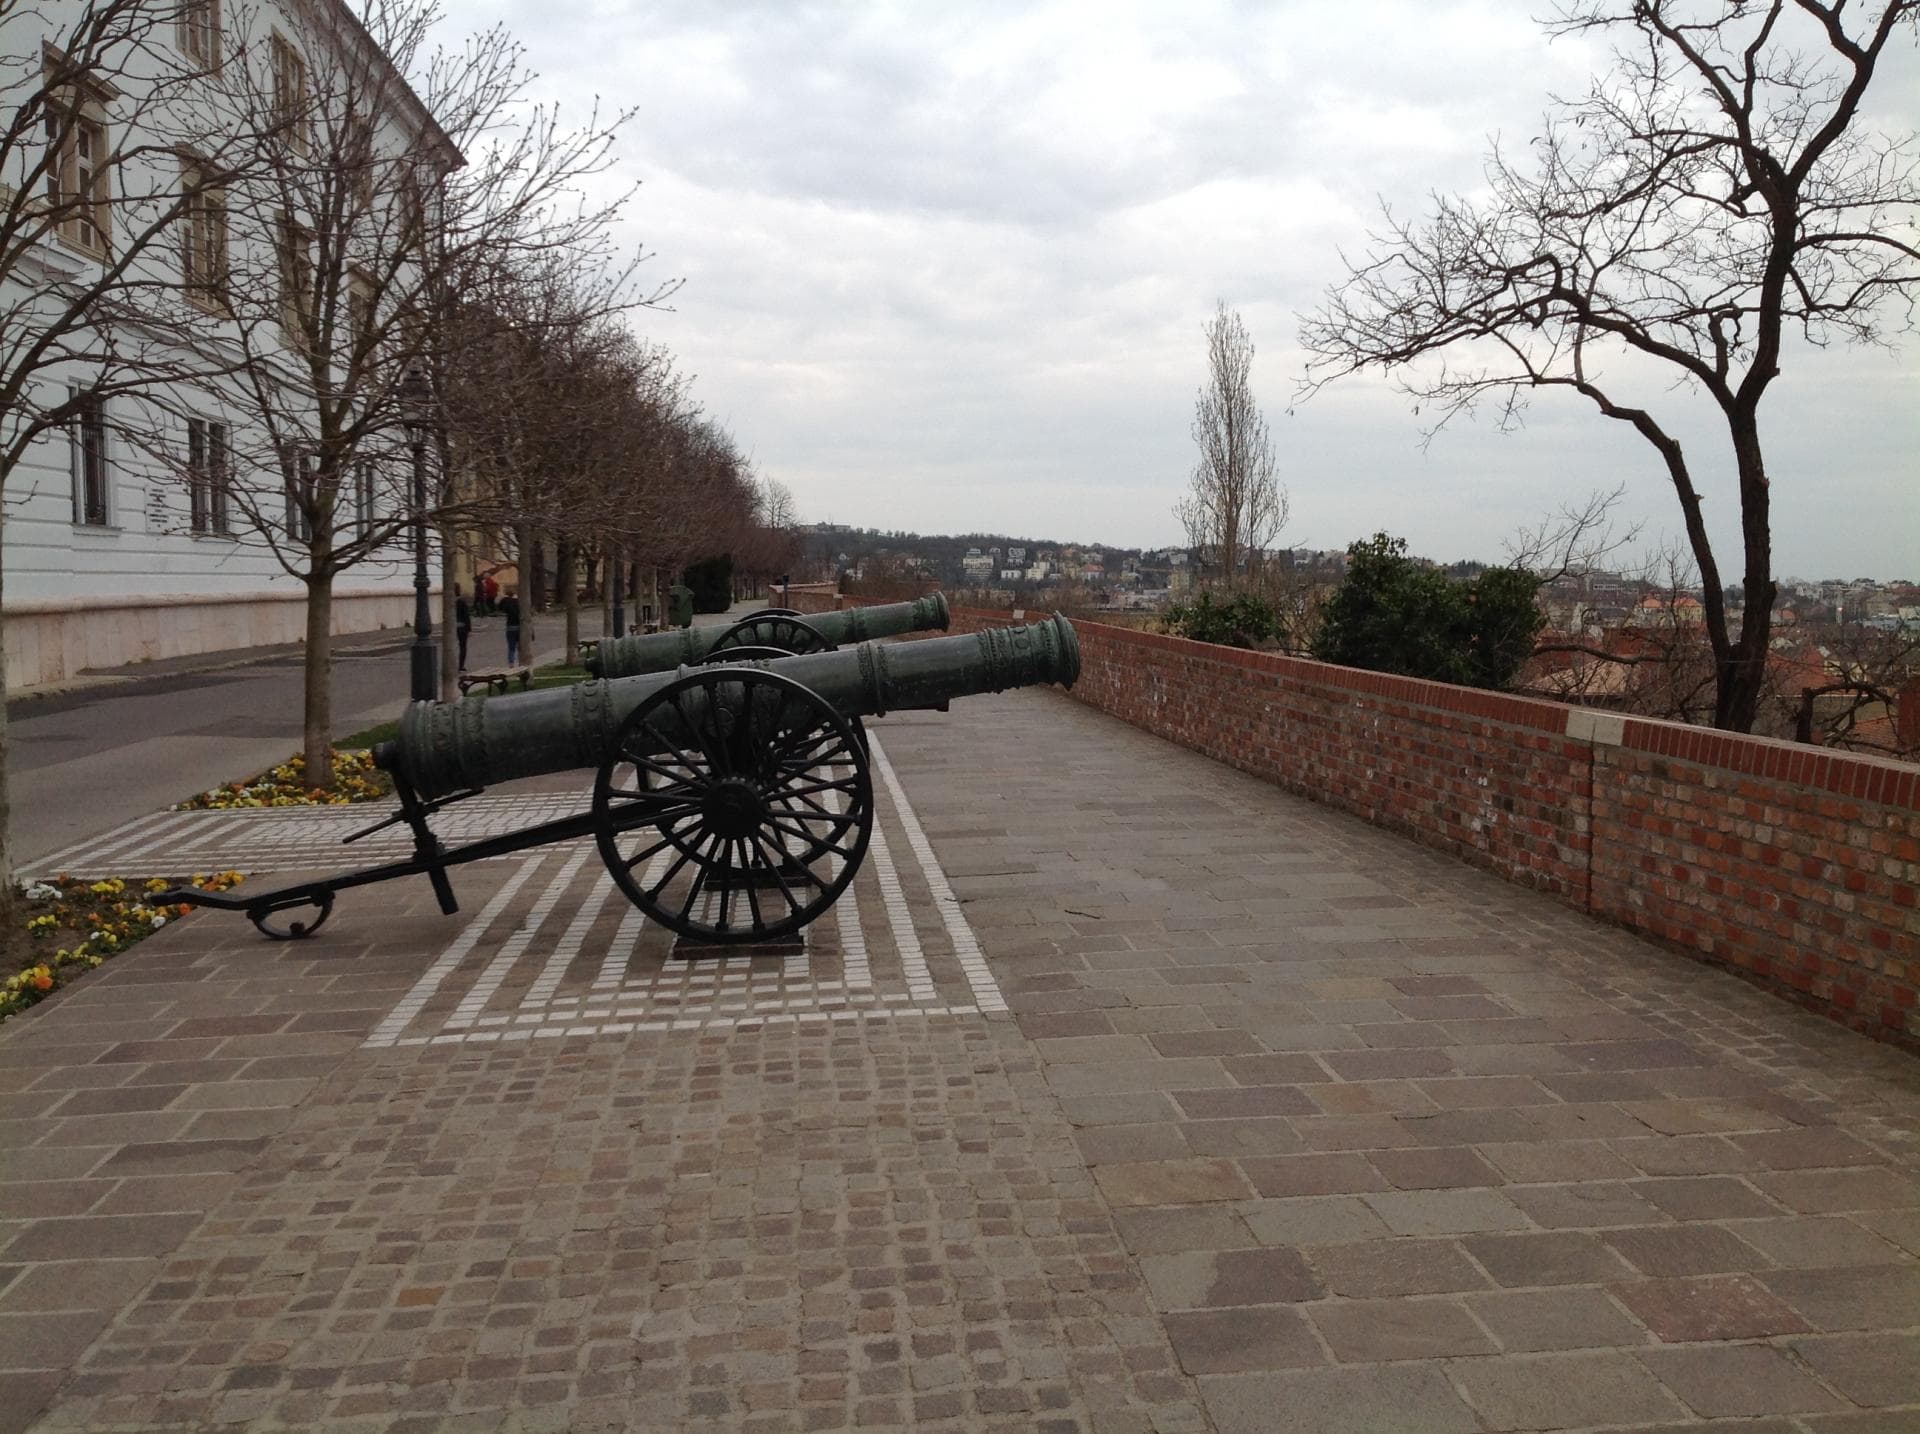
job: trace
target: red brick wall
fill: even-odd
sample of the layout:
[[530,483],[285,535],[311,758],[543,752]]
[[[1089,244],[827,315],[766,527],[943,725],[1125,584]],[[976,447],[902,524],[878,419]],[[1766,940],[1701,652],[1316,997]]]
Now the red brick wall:
[[783,591],[776,588],[769,594],[776,604],[790,607],[795,611],[805,614],[831,611],[848,604],[838,597],[837,590],[830,584],[817,584],[801,585],[795,584]]
[[[1920,766],[1607,713],[1077,621],[1084,668],[1072,696],[1157,735],[1555,896],[1582,910],[1722,964],[1849,1025],[1915,1047],[1920,1041]],[[955,632],[1010,623],[1009,613],[962,609],[953,612]]]

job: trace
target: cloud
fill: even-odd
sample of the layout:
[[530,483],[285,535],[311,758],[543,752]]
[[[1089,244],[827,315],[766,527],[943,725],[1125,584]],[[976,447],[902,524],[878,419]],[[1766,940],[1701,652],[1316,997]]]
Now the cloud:
[[[1362,248],[1381,199],[1415,212],[1431,192],[1477,188],[1490,136],[1524,146],[1552,93],[1584,91],[1595,56],[1583,43],[1548,40],[1511,0],[1137,4],[1117,0],[933,5],[666,2],[638,9],[584,0],[484,0],[459,7],[458,24],[503,20],[529,45],[545,93],[574,106],[590,93],[637,111],[621,145],[620,175],[644,182],[627,233],[657,252],[654,271],[687,277],[672,311],[635,320],[697,376],[696,393],[812,517],[924,531],[984,528],[1134,544],[1174,541],[1172,509],[1193,459],[1187,425],[1202,372],[1201,328],[1217,298],[1239,306],[1259,346],[1255,376],[1286,460],[1296,544],[1333,547],[1385,526],[1436,556],[1498,555],[1502,538],[1559,503],[1625,481],[1632,509],[1655,531],[1677,531],[1677,508],[1650,449],[1572,400],[1540,403],[1518,435],[1466,424],[1422,451],[1420,421],[1388,384],[1354,380],[1288,414],[1301,361],[1295,322]],[[1810,573],[1918,574],[1914,454],[1920,447],[1910,356],[1840,349],[1794,354],[1770,413],[1780,567]],[[1904,56],[1878,79],[1880,111],[1915,122],[1914,66]],[[1709,513],[1722,542],[1734,542],[1732,491],[1708,459]],[[1709,425],[1681,424],[1697,455],[1716,451]]]

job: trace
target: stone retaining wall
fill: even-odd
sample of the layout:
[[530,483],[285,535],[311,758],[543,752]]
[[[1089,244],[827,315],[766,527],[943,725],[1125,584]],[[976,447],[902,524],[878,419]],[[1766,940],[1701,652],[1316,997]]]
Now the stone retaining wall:
[[[1914,1047],[1920,1042],[1920,766],[1359,670],[1079,621],[1084,672],[1072,696],[1140,728],[1550,894],[1590,914],[1734,969],[1848,1025]],[[1006,612],[955,610],[954,631],[1017,621]]]
[[[304,589],[205,595],[158,594],[136,600],[123,597],[27,600],[6,607],[6,657],[8,690],[62,682],[83,671],[209,652],[301,642],[305,637],[306,612]],[[332,598],[331,627],[336,635],[409,625],[413,617],[413,592],[409,589],[337,590]]]

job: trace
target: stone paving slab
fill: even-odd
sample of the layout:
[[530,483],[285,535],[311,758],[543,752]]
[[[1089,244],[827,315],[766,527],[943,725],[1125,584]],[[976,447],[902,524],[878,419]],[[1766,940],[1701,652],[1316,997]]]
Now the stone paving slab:
[[[416,882],[351,892],[313,940],[265,944],[238,918],[199,914],[0,1032],[0,1087],[14,1091],[18,1155],[0,1174],[5,1246],[0,1318],[16,1336],[0,1357],[0,1426],[59,1428],[790,1428],[1203,1429],[1206,1424],[1026,1042],[1013,1024],[875,734],[881,823],[851,896],[789,950],[695,955],[616,905],[587,843],[455,872],[464,915],[443,919]],[[244,865],[251,823],[200,833],[201,852]],[[328,835],[282,816],[284,840],[267,854],[326,852]],[[566,805],[580,794],[555,782],[522,805]]]
[[1920,1428],[1920,1066],[1696,964],[1046,694],[1015,694],[875,723],[890,775],[877,783],[893,877],[863,871],[847,921],[816,922],[805,948],[700,969],[600,899],[593,866],[563,851],[456,873],[465,913],[445,919],[411,882],[352,893],[314,941],[265,945],[240,920],[196,915],[0,1032],[0,1428],[629,1429],[1459,1430],[1728,1428],[1761,1434]]
[[1316,807],[1046,693],[974,703],[943,743],[899,748],[898,763],[1016,1018],[1035,1051],[1208,1416],[1220,1430],[1920,1429],[1920,1063],[1813,1018],[1731,978],[1339,814]]

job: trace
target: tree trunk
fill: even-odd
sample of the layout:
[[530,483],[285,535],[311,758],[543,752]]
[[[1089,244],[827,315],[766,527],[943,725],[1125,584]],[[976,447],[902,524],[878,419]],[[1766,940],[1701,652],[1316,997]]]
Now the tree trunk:
[[1743,540],[1743,614],[1740,636],[1717,669],[1715,726],[1729,731],[1751,732],[1765,686],[1776,588],[1771,576],[1770,493],[1755,414],[1741,413],[1729,419],[1739,478]]
[[331,573],[321,573],[307,576],[303,741],[307,786],[324,788],[332,786],[331,619]]
[[521,615],[520,662],[531,667],[534,661],[534,618],[537,606],[535,595],[537,590],[533,580],[534,566],[538,556],[532,524],[521,523],[514,527],[517,550]]
[[456,628],[455,587],[456,556],[452,534],[443,529],[440,533],[441,585],[439,632],[441,637],[439,682],[440,700],[453,701],[457,693],[459,642]]
[[[8,685],[6,670],[7,654],[4,613],[0,611],[0,962],[4,971],[9,974],[20,965],[26,944],[23,912],[14,877],[14,851],[11,834],[10,761],[10,733],[6,708]],[[5,506],[0,505],[0,529],[4,524]],[[4,580],[4,564],[0,564],[0,585]]]
[[580,637],[579,585],[575,573],[575,557],[572,543],[564,541],[557,545],[556,558],[556,580],[560,584],[565,621],[565,659],[567,664],[577,666],[580,660],[579,642]]

